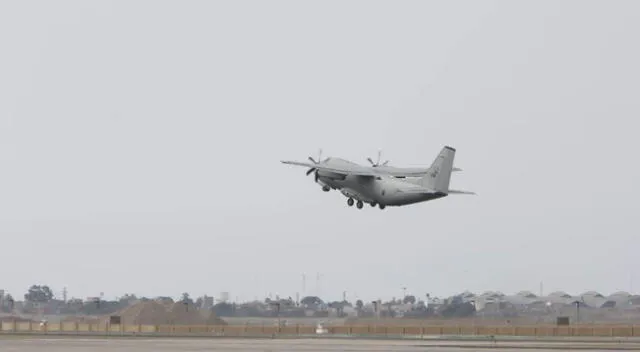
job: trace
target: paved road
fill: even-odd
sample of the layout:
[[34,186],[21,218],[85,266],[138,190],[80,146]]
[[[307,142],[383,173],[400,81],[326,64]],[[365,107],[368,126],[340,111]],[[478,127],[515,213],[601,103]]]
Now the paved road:
[[[445,352],[489,350],[493,349],[491,342],[417,341],[392,341],[307,339],[276,340],[266,339],[190,339],[144,338],[127,339],[107,338],[37,338],[15,337],[0,337],[0,352],[99,352],[116,351],[139,352],[189,352],[222,351],[238,352],[249,351],[272,352],[324,352],[339,351],[362,352],[407,352],[426,351],[433,352],[440,351]],[[589,347],[591,351],[606,350],[635,350],[640,351],[640,344],[571,343],[509,342],[498,342],[498,346],[503,346],[498,351],[512,352],[532,349],[536,351],[556,351]]]

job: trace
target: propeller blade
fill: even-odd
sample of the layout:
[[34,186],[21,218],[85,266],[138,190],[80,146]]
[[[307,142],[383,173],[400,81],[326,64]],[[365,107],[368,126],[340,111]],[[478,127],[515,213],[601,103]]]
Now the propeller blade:
[[386,165],[389,161],[385,161],[385,163],[381,164],[380,165],[381,154],[381,150],[378,150],[378,153],[377,160],[375,163],[369,156],[367,159],[373,167],[377,167],[382,165]]
[[386,166],[389,162],[389,160],[386,161],[381,165]]
[[306,173],[307,176],[316,170],[316,168],[313,168],[309,169]]
[[310,156],[309,155],[308,160],[309,160],[315,164],[319,163],[317,162]]
[[316,168],[316,171],[314,175],[314,180],[317,184],[318,180],[318,173]]

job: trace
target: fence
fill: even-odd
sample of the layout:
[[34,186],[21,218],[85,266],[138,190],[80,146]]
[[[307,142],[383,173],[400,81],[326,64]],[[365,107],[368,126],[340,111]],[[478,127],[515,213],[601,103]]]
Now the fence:
[[423,327],[383,326],[378,325],[356,326],[329,326],[321,329],[311,326],[298,325],[292,326],[194,326],[172,325],[111,325],[75,323],[50,323],[43,325],[36,322],[5,322],[0,324],[0,333],[7,334],[53,334],[76,335],[111,335],[120,336],[129,335],[160,336],[224,336],[233,337],[266,336],[279,336],[286,337],[323,335],[328,336],[389,337],[403,337],[454,336],[507,336],[542,337],[640,337],[640,326],[501,326],[497,327],[481,326],[445,326]]

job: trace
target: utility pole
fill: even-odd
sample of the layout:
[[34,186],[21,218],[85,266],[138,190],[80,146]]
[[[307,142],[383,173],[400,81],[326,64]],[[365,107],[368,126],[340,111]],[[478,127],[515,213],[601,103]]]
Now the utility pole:
[[544,296],[543,293],[543,283],[541,280],[540,284],[540,288],[539,297],[543,297]]
[[302,295],[305,296],[306,294],[306,274],[303,273],[302,276]]
[[278,325],[278,329],[282,328],[281,327],[280,312],[281,304],[278,300],[278,302],[273,302],[272,304],[275,308]]

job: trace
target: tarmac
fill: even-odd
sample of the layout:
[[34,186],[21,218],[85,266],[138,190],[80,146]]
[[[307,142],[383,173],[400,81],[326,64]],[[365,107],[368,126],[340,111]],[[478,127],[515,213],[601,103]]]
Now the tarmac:
[[252,339],[230,338],[119,338],[42,337],[0,336],[0,352],[87,352],[125,351],[136,352],[179,352],[226,351],[240,352],[245,351],[276,352],[330,352],[335,351],[364,352],[394,352],[481,351],[485,350],[518,351],[528,350],[545,351],[587,350],[594,351],[609,351],[640,350],[640,343],[634,342],[627,343],[606,341],[578,342],[561,341],[557,342],[529,342],[507,341],[494,342],[484,341],[428,341],[341,339]]

